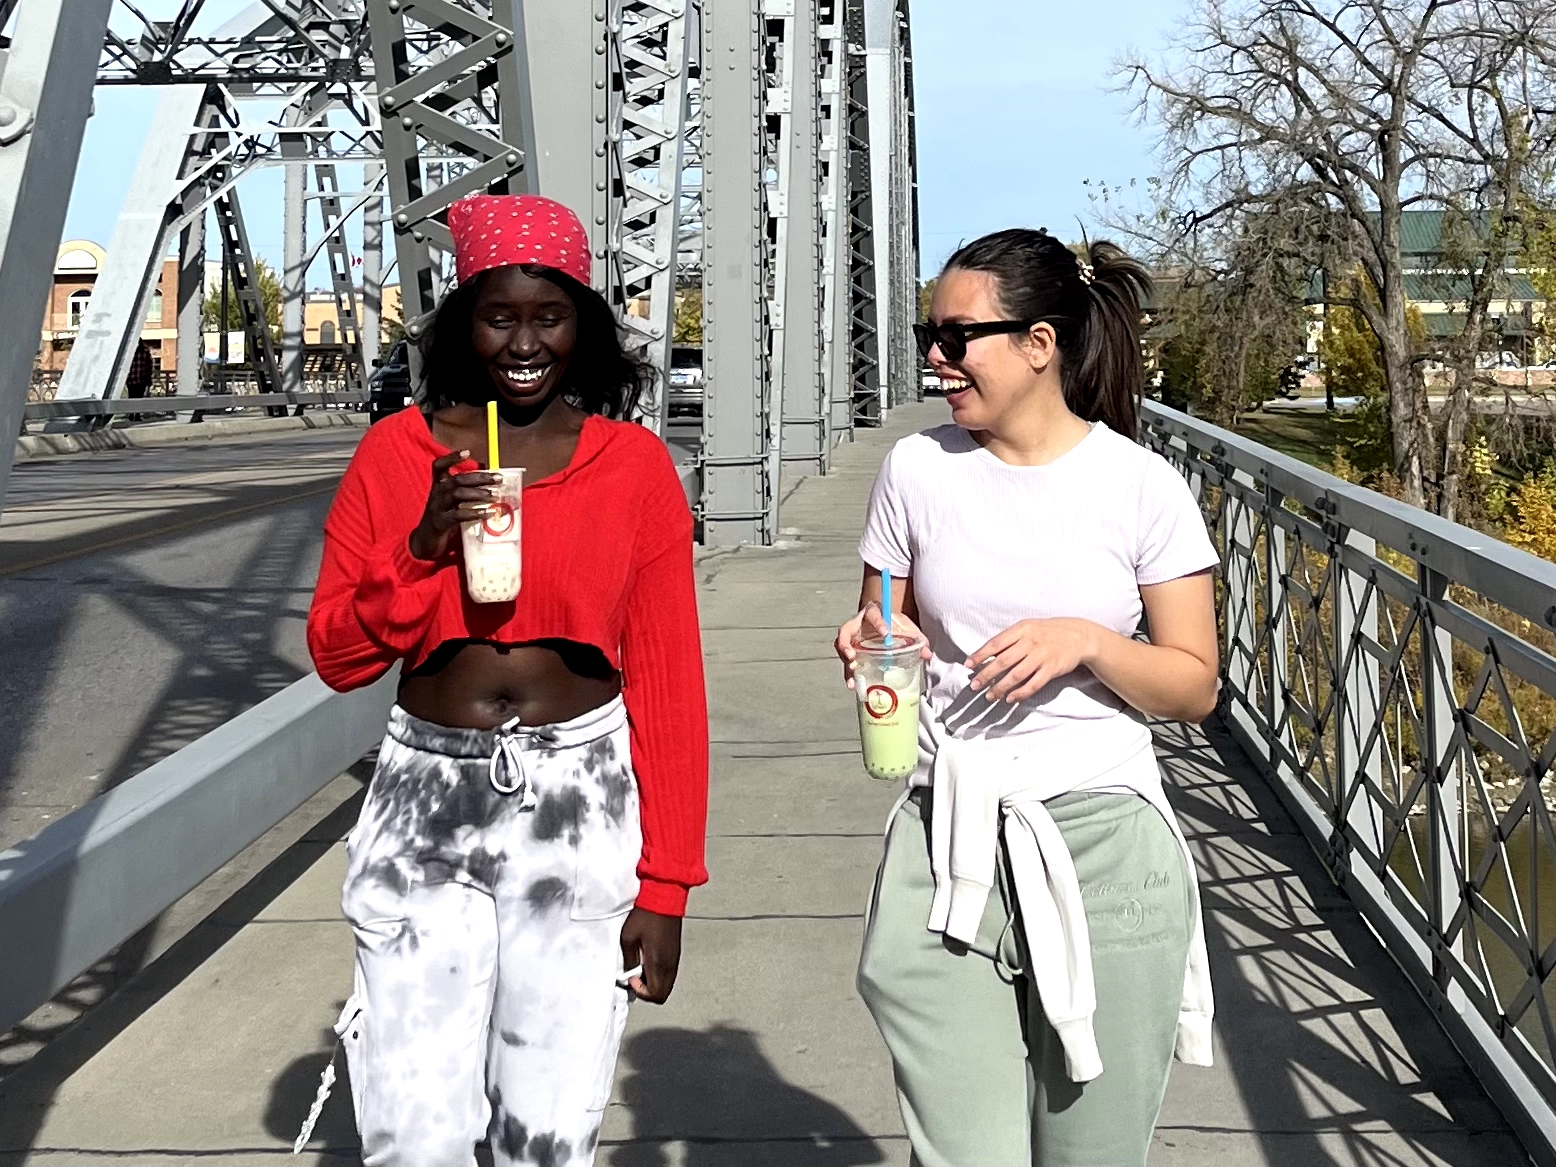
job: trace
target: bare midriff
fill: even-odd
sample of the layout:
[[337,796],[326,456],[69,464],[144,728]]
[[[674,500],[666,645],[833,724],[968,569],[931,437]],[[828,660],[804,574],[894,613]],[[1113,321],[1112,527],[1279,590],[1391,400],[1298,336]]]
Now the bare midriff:
[[[406,677],[399,690],[399,704],[411,715],[436,724],[459,728],[492,729],[517,717],[524,725],[543,725],[569,720],[612,701],[620,692],[619,676],[610,671],[602,652],[585,646],[549,647],[531,644],[511,646],[471,642],[460,647],[434,671],[414,672]],[[586,676],[570,668],[565,657],[597,658],[597,665],[581,664],[591,675]]]

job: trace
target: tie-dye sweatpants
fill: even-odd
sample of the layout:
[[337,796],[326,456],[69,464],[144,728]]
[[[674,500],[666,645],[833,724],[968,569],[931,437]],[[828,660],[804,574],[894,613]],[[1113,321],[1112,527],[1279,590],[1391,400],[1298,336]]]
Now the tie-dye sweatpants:
[[366,1166],[453,1167],[474,1163],[474,1145],[488,1134],[496,1164],[590,1164],[593,1158],[629,1003],[619,941],[623,923],[638,891],[636,868],[641,849],[638,792],[630,761],[626,716],[620,699],[569,722],[486,732],[447,728],[416,719],[396,706],[359,822],[348,840],[349,865],[342,906],[356,936],[355,990],[340,1023]]

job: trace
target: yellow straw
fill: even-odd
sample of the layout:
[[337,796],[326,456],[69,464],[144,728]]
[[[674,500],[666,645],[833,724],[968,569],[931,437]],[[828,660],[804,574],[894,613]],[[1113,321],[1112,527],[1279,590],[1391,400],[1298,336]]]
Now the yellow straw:
[[488,469],[493,470],[498,469],[500,462],[498,436],[498,425],[497,402],[493,400],[488,400],[487,408],[488,452],[489,452]]

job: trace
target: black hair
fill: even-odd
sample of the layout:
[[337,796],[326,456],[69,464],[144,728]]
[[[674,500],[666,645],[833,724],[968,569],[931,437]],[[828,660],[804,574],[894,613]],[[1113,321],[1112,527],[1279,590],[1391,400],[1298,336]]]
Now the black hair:
[[[630,417],[653,374],[624,351],[620,326],[612,309],[600,293],[555,268],[528,264],[519,267],[527,275],[554,283],[571,298],[577,313],[576,343],[565,372],[562,397],[580,409],[612,418]],[[421,402],[433,411],[456,404],[484,405],[493,395],[489,377],[473,350],[472,337],[475,305],[487,271],[452,289],[442,300],[420,344],[422,356]]]
[[1152,289],[1147,268],[1108,241],[1086,243],[1084,263],[1072,250],[1044,230],[1016,228],[991,233],[959,248],[944,268],[986,272],[994,277],[1001,310],[1012,320],[1048,321],[1056,331],[1063,396],[1071,411],[1086,421],[1101,421],[1119,433],[1136,441],[1139,404],[1145,383],[1140,341],[1141,310]]

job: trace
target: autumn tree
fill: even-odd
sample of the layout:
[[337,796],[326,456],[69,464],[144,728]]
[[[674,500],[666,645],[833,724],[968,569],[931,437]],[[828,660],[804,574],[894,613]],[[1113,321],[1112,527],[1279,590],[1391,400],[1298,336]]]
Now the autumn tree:
[[[229,286],[225,324],[222,324],[221,293],[219,288],[208,291],[202,302],[202,330],[206,332],[241,331],[244,327],[241,309],[236,291]],[[262,259],[254,258],[256,281],[266,322],[275,340],[280,339],[282,290],[277,273]]]
[[[1323,271],[1360,267],[1377,300],[1360,297],[1345,305],[1361,315],[1378,341],[1395,465],[1407,501],[1425,506],[1429,481],[1437,478],[1437,447],[1421,368],[1427,357],[1410,338],[1402,232],[1404,212],[1493,202],[1500,196],[1490,168],[1507,153],[1509,125],[1543,142],[1546,128],[1532,125],[1522,98],[1508,92],[1507,119],[1486,97],[1499,85],[1508,90],[1508,63],[1516,57],[1531,89],[1548,90],[1550,4],[1519,0],[1199,0],[1197,15],[1173,42],[1163,64],[1138,55],[1124,63],[1123,78],[1161,134],[1169,165],[1160,183],[1171,222],[1186,234],[1228,217],[1300,207],[1323,230],[1311,261]],[[1454,204],[1451,192],[1483,191]]]
[[702,345],[703,303],[703,292],[700,286],[678,289],[674,298],[673,343],[677,345],[698,346]]

